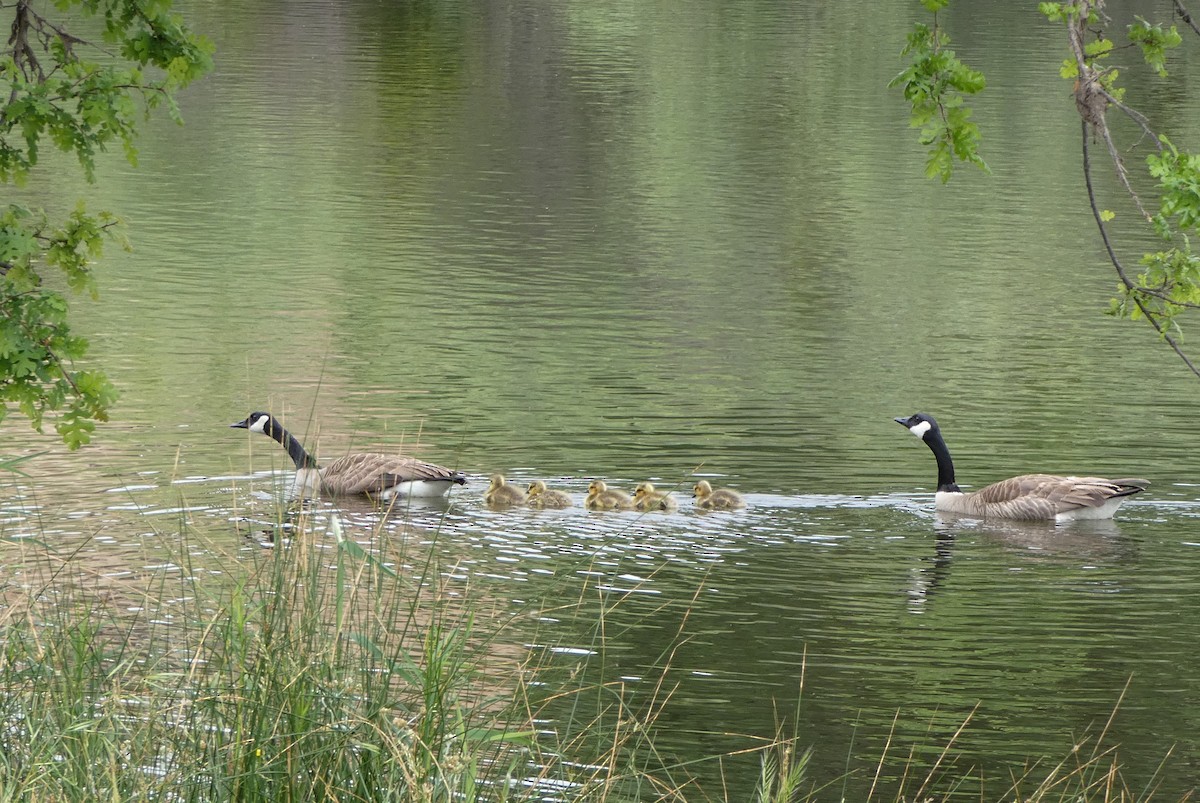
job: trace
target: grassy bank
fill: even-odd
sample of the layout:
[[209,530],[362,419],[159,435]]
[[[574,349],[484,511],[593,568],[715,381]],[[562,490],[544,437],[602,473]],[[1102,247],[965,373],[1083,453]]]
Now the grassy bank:
[[[525,648],[511,607],[442,580],[454,572],[436,564],[435,549],[406,553],[405,539],[371,538],[389,553],[369,552],[325,519],[317,526],[305,517],[292,521],[288,543],[228,556],[220,580],[190,564],[194,537],[182,523],[177,572],[149,589],[88,570],[78,561],[33,542],[23,543],[27,566],[20,584],[8,583],[0,612],[0,800],[355,801],[765,801],[838,800],[846,795],[844,784],[813,785],[802,733],[747,742],[746,753],[681,761],[655,750],[655,732],[674,692],[667,671],[638,685],[636,698],[624,685],[572,675]],[[1151,799],[1154,787],[1129,790],[1101,735],[1070,750],[1065,761],[1035,763],[1020,777],[991,780],[987,800],[1106,801]],[[956,763],[954,733],[935,762],[915,763],[911,749],[890,744],[875,766],[869,800],[952,800],[983,786],[973,768]],[[697,782],[697,766],[711,779],[722,762],[755,760],[762,771],[757,785]],[[205,559],[221,550],[204,544]],[[602,634],[592,647],[604,651]]]

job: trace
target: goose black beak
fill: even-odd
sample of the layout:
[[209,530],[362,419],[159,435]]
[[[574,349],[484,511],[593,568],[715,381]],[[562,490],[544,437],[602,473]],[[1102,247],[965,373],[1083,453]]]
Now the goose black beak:
[[[892,420],[904,426],[907,426],[907,418],[903,417],[896,417]],[[237,424],[233,426],[238,426]]]
[[232,428],[248,428],[248,424],[247,421],[242,421],[240,422],[229,425],[231,429]]

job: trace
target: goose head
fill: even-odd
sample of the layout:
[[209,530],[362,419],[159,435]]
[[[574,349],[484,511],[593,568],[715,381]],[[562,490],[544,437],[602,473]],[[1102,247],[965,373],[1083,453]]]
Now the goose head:
[[269,414],[264,412],[253,412],[245,420],[230,425],[231,428],[243,428],[253,432],[268,433],[273,420]]
[[926,441],[933,435],[941,434],[938,425],[932,416],[924,413],[917,413],[907,417],[895,417],[895,421],[908,429],[915,436],[919,439]]
[[707,480],[701,480],[695,484],[693,491],[693,495],[698,498],[702,498],[711,495],[713,492],[711,485]]

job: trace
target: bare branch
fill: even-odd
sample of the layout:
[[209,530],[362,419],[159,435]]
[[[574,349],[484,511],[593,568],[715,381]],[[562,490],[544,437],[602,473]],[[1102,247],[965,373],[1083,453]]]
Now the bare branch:
[[18,0],[8,43],[16,66],[28,81],[35,72],[39,81],[46,79],[35,53],[29,41],[29,34],[37,15],[30,7],[28,0]]
[[1164,149],[1162,144],[1159,140],[1157,133],[1150,127],[1148,117],[1123,103],[1102,87],[1099,90],[1104,93],[1108,103],[1116,107],[1136,123],[1143,131],[1143,136],[1148,136],[1154,143],[1160,154]]
[[[1152,216],[1148,213],[1130,182],[1127,170],[1107,124],[1106,113],[1108,105],[1116,100],[1104,87],[1102,81],[1108,71],[1098,70],[1087,63],[1084,38],[1088,16],[1093,11],[1099,11],[1103,4],[1102,0],[1092,3],[1085,0],[1078,10],[1078,15],[1068,27],[1069,44],[1075,59],[1079,77],[1075,83],[1074,92],[1077,109],[1086,124],[1103,140],[1113,162],[1117,177],[1132,199],[1143,218],[1150,222]],[[1149,132],[1144,118],[1126,107],[1121,107]]]
[[1200,28],[1189,13],[1183,6],[1181,0],[1173,0],[1176,15],[1196,33],[1200,36]]

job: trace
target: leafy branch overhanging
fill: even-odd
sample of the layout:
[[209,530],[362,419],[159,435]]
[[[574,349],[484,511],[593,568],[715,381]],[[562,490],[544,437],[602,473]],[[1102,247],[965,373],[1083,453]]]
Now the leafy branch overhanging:
[[[57,0],[52,5],[57,14],[77,14],[75,22],[95,32],[87,38],[73,34],[31,0],[0,1],[0,20],[10,21],[8,38],[0,52],[0,183],[22,185],[30,180],[44,142],[75,156],[87,181],[94,182],[97,155],[118,142],[130,164],[136,164],[135,138],[140,120],[162,104],[178,122],[174,93],[211,69],[212,44],[190,32],[165,0]],[[90,213],[82,200],[62,220],[54,222],[45,211],[16,203],[0,205],[0,422],[15,408],[40,432],[45,415],[55,413],[55,428],[70,449],[88,442],[97,422],[106,420],[117,393],[103,372],[72,368],[87,353],[87,340],[70,333],[67,296],[53,284],[72,292],[98,293],[92,268],[108,240],[128,248],[117,218],[108,212]]]
[[[1082,126],[1082,167],[1090,205],[1107,255],[1119,279],[1118,292],[1108,312],[1118,317],[1146,320],[1198,378],[1200,367],[1185,353],[1180,319],[1189,310],[1200,309],[1200,257],[1192,251],[1191,239],[1200,232],[1200,156],[1178,149],[1165,134],[1156,132],[1147,116],[1128,105],[1118,81],[1120,71],[1111,61],[1118,48],[1105,32],[1104,0],[1077,0],[1073,2],[1041,2],[1038,7],[1048,20],[1065,26],[1069,53],[1059,73],[1073,83],[1073,95]],[[949,180],[955,160],[987,168],[977,150],[981,135],[963,105],[964,96],[983,90],[984,77],[966,68],[948,48],[950,39],[937,25],[937,15],[950,0],[920,0],[933,17],[933,27],[918,22],[904,52],[912,62],[891,84],[902,88],[912,107],[911,123],[922,128],[921,142],[930,148],[926,174]],[[1141,256],[1139,273],[1126,269],[1108,224],[1115,215],[1099,204],[1093,179],[1093,143],[1103,143],[1118,182],[1126,190],[1138,212],[1164,243],[1163,249]],[[1135,188],[1106,116],[1111,108],[1127,116],[1156,149],[1147,158],[1148,173],[1156,182],[1158,209],[1152,212]],[[1138,48],[1146,64],[1163,79],[1167,77],[1166,61],[1169,51],[1183,42],[1177,26],[1154,23],[1139,17],[1127,27],[1128,48]],[[1199,36],[1200,28],[1180,0],[1172,0],[1173,14]],[[955,110],[955,114],[937,115],[942,108]]]

